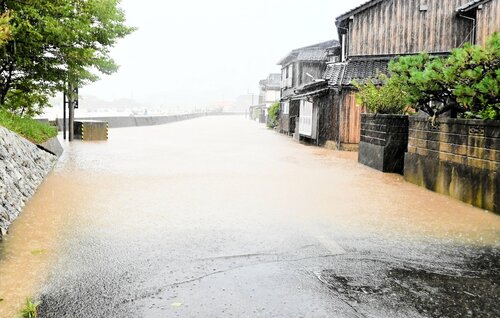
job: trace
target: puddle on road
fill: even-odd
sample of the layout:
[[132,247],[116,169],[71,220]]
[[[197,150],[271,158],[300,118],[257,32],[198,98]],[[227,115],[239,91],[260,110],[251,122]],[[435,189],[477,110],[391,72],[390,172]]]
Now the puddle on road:
[[8,234],[0,244],[0,299],[4,299],[0,303],[0,317],[16,317],[26,298],[34,296],[45,278],[51,264],[57,257],[57,251],[62,240],[61,235],[68,226],[68,217],[78,197],[73,195],[79,191],[78,184],[72,179],[53,173],[40,187],[36,196],[28,203],[23,212],[11,228]]
[[[5,318],[17,317],[27,298],[36,297],[38,293],[54,264],[59,259],[60,253],[64,251],[64,245],[76,231],[75,227],[86,226],[82,223],[81,215],[90,212],[89,197],[93,197],[94,183],[89,181],[85,175],[77,171],[55,171],[50,174],[39,188],[36,195],[28,202],[20,216],[12,225],[8,234],[0,244],[0,308],[0,317]],[[103,187],[108,188],[112,186],[108,181]]]
[[[353,260],[346,261],[341,258],[333,260],[332,269],[326,270],[318,274],[318,279],[338,297],[343,299],[362,316],[364,312],[376,316],[401,317],[499,317],[500,311],[500,287],[497,283],[500,279],[500,258],[497,250],[487,248],[478,250],[470,251],[470,255],[462,256],[459,263],[446,263],[446,256],[441,258],[442,264],[436,267],[432,260],[422,261],[405,261],[381,258],[377,253],[366,251],[357,254],[355,269],[344,270]],[[373,312],[376,303],[378,315]]]
[[[155,127],[111,130],[109,143],[93,144],[75,143],[59,164],[58,170],[49,177],[12,227],[6,240],[0,244],[0,300],[0,316],[9,318],[17,313],[25,298],[37,294],[54,262],[60,257],[61,248],[71,237],[75,227],[88,228],[99,227],[100,231],[127,235],[117,226],[127,226],[136,233],[141,233],[146,226],[155,232],[160,227],[151,218],[136,215],[152,210],[155,205],[169,206],[164,202],[150,202],[165,197],[191,205],[204,204],[212,208],[214,215],[186,217],[180,221],[199,220],[212,223],[214,216],[220,228],[235,229],[235,224],[223,223],[238,220],[251,226],[263,226],[289,220],[309,229],[313,234],[320,228],[332,231],[343,231],[345,235],[370,233],[399,238],[417,238],[430,237],[447,242],[474,244],[484,246],[500,244],[500,217],[404,182],[401,176],[383,174],[356,164],[356,153],[339,153],[298,144],[271,131],[257,129],[255,123],[237,119],[207,118],[178,124]],[[273,215],[239,215],[231,206],[252,205],[273,211]],[[130,207],[119,211],[112,208],[126,204]],[[154,194],[157,189],[163,189],[164,194]],[[160,222],[168,222],[168,218],[163,217]]]

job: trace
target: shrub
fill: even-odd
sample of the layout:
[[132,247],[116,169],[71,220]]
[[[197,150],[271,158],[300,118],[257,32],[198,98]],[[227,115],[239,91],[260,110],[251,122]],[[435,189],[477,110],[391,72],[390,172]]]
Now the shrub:
[[277,127],[279,123],[280,104],[281,103],[277,102],[273,104],[272,105],[268,110],[268,116],[269,114],[268,122],[267,124],[269,128],[273,128],[273,129]]
[[377,78],[369,79],[364,83],[354,82],[355,87],[358,89],[357,98],[359,99],[359,103],[365,105],[372,113],[387,114],[403,114],[407,112],[406,101],[407,99],[405,95],[398,84],[386,76],[381,74]]

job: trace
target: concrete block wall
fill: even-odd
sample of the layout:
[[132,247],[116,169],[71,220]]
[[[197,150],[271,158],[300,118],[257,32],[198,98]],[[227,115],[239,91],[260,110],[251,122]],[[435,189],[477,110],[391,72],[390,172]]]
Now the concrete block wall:
[[489,121],[454,119],[444,119],[434,127],[427,119],[411,118],[410,123],[408,152],[405,158],[405,180],[437,192],[448,195],[481,208],[500,213],[500,121]]
[[408,117],[399,115],[371,114],[362,114],[361,121],[361,141],[381,146],[402,146],[406,147],[408,143]]
[[408,145],[408,133],[409,127],[408,116],[398,115],[372,114],[361,114],[361,129],[358,161],[363,164],[383,172],[399,173],[403,174],[404,162],[404,158]]

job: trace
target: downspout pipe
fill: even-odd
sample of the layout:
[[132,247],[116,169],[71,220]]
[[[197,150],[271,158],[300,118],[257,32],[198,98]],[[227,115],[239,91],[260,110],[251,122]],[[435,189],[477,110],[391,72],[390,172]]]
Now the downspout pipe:
[[340,101],[339,105],[339,109],[338,134],[337,150],[341,150],[341,133],[342,115],[342,109],[344,102],[344,98],[343,100],[342,93],[343,89],[342,88],[342,84],[344,79],[346,67],[344,64],[344,68],[343,68],[338,90]]
[[[345,64],[343,68],[338,91],[340,100],[339,107],[338,135],[337,150],[341,150],[341,142],[342,112],[342,108],[344,101],[342,97],[342,85],[345,74],[346,67]],[[348,38],[349,28],[341,27],[340,25],[336,25],[338,30],[343,30],[346,32],[342,36],[342,46],[341,48],[342,52],[341,63],[347,63],[348,53],[347,44]]]

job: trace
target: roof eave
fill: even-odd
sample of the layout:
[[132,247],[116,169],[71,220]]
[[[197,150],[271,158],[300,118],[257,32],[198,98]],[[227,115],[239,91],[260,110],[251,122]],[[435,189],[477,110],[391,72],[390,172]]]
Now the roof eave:
[[336,24],[337,26],[344,21],[355,15],[368,9],[385,0],[369,0],[369,1],[347,12],[336,18]]
[[492,1],[490,0],[475,0],[461,6],[456,9],[456,12],[460,14],[461,13],[467,13],[477,8],[487,2]]

